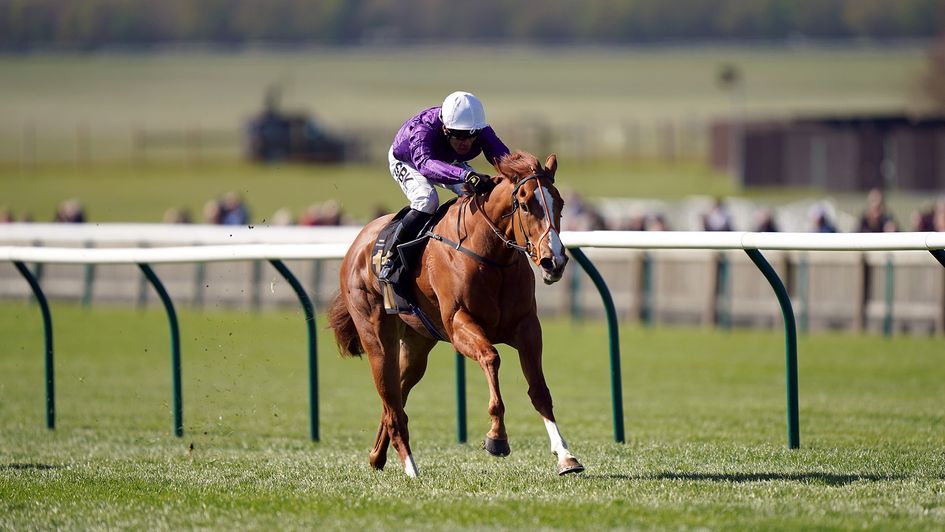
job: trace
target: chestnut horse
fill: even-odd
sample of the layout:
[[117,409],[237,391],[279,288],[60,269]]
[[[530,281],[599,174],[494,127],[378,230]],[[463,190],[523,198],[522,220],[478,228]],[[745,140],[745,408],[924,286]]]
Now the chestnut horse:
[[[548,157],[543,167],[530,153],[518,152],[505,156],[495,167],[501,174],[492,178],[494,188],[488,193],[461,197],[431,231],[443,239],[429,241],[416,266],[415,302],[443,338],[448,338],[457,352],[477,362],[485,373],[490,395],[488,410],[492,425],[485,438],[485,449],[495,456],[510,454],[498,377],[500,358],[494,344],[503,343],[517,349],[533,406],[543,418],[560,474],[580,472],[585,468],[572,455],[555,422],[551,398],[542,370],[542,337],[535,299],[535,277],[529,259],[536,265],[546,285],[560,280],[568,259],[559,236],[562,200],[553,183],[557,164],[555,154]],[[382,416],[369,462],[376,469],[384,469],[389,444],[393,445],[408,476],[417,477],[417,468],[409,446],[408,421],[404,408],[409,393],[425,373],[429,353],[437,341],[415,314],[386,314],[377,278],[371,270],[372,248],[379,232],[391,219],[390,214],[370,222],[355,239],[341,265],[340,290],[329,308],[329,322],[343,355],[358,356],[366,351],[382,406]]]

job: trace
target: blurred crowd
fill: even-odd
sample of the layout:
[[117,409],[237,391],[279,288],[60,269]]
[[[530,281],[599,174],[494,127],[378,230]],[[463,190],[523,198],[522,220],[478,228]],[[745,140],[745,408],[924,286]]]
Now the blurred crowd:
[[[365,220],[355,220],[344,213],[340,204],[334,200],[310,204],[297,216],[288,208],[280,208],[270,216],[254,222],[248,205],[240,193],[231,191],[209,200],[204,205],[201,219],[196,220],[187,208],[171,208],[166,211],[163,218],[164,223],[188,224],[197,223],[220,225],[249,225],[253,223],[275,226],[332,226],[361,224]],[[561,230],[572,231],[610,230],[655,231],[672,230],[668,214],[653,208],[647,212],[607,217],[595,203],[586,200],[576,191],[566,191]],[[945,231],[945,195],[911,214],[908,225],[902,227],[887,207],[883,190],[873,189],[867,194],[865,204],[852,230],[856,232],[933,231]],[[756,207],[749,224],[737,224],[725,198],[714,199],[704,212],[699,213],[697,227],[677,227],[681,230],[778,232],[782,229],[774,209],[764,206]],[[806,227],[791,230],[821,233],[839,232],[834,210],[827,202],[819,202],[810,207]],[[87,221],[86,209],[78,198],[71,198],[60,202],[50,220],[59,223],[83,223]],[[18,220],[11,209],[0,205],[0,223],[35,221],[30,213],[23,213]],[[376,205],[371,219],[390,212],[382,205]]]
[[[292,225],[309,226],[332,226],[345,225],[353,222],[346,217],[342,211],[340,204],[334,200],[329,200],[321,203],[314,203],[306,207],[299,216],[295,217],[290,208],[280,208],[267,218],[260,219],[259,224],[275,226],[288,226]],[[250,210],[242,196],[236,192],[228,192],[217,198],[213,198],[205,203],[202,213],[202,223],[216,225],[247,225],[254,223],[250,214]],[[194,223],[187,209],[176,208],[167,210],[164,217],[164,223]]]
[[[248,205],[240,193],[231,191],[209,200],[205,203],[199,219],[195,218],[187,207],[171,208],[164,212],[162,222],[176,224],[201,223],[215,225],[249,225],[253,223],[282,226],[294,225],[309,226],[335,226],[359,223],[344,214],[340,205],[335,199],[309,205],[296,218],[289,208],[281,208],[267,218],[254,222]],[[49,221],[56,223],[84,223],[88,221],[85,208],[78,198],[70,198],[59,203]],[[18,219],[12,209],[0,204],[0,223],[27,222],[35,222],[31,213],[24,212]],[[376,208],[377,216],[387,213],[381,205]]]
[[[562,222],[562,230],[616,230],[649,231],[671,230],[668,214],[655,209],[625,216],[604,216],[600,209],[574,192],[570,192],[565,199],[565,205]],[[883,190],[873,188],[867,195],[865,205],[856,220],[856,224],[850,230],[854,232],[939,231],[945,231],[945,195],[911,214],[909,226],[901,226],[887,207]],[[704,211],[699,213],[695,226],[674,228],[681,230],[776,232],[783,230],[774,209],[766,206],[755,207],[750,220],[737,224],[725,198],[716,197]],[[833,207],[828,202],[816,202],[808,210],[807,219],[803,227],[792,227],[791,231],[822,233],[833,233],[840,232]]]

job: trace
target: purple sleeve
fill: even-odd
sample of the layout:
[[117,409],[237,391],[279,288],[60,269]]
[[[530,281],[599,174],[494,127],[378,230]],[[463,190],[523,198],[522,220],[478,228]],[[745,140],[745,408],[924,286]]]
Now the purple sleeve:
[[479,133],[479,141],[485,156],[488,161],[495,166],[502,157],[511,152],[508,148],[498,137],[491,126],[488,126]]
[[465,171],[459,167],[446,163],[435,158],[431,140],[434,133],[429,127],[417,126],[410,138],[410,150],[414,165],[424,176],[432,181],[444,184],[455,184],[463,182],[465,177]]

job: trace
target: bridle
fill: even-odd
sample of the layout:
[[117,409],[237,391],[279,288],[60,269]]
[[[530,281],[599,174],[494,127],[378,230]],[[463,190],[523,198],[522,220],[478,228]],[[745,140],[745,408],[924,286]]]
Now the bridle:
[[512,208],[510,212],[502,216],[503,218],[514,217],[513,224],[517,223],[520,232],[525,240],[524,244],[520,244],[515,240],[507,238],[483,209],[479,195],[474,194],[473,198],[479,211],[497,237],[502,241],[505,246],[521,252],[537,263],[539,259],[537,252],[543,240],[547,238],[553,228],[551,211],[544,194],[536,194],[547,222],[545,229],[537,240],[537,244],[533,244],[523,220],[524,209],[519,202],[517,194],[520,188],[529,181],[538,179],[547,175],[543,172],[529,175],[519,180],[513,189],[511,195]]

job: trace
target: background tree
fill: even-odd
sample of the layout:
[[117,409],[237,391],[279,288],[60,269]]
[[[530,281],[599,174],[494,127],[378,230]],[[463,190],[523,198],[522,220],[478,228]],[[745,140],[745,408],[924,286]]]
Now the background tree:
[[206,43],[234,46],[250,43],[345,45],[378,42],[397,44],[487,42],[492,43],[617,44],[701,41],[781,41],[794,38],[887,40],[935,37],[942,19],[939,0],[584,0],[484,0],[458,3],[446,0],[193,0],[0,0],[0,50],[15,51],[51,47],[87,50],[111,46],[140,47],[173,43]]

